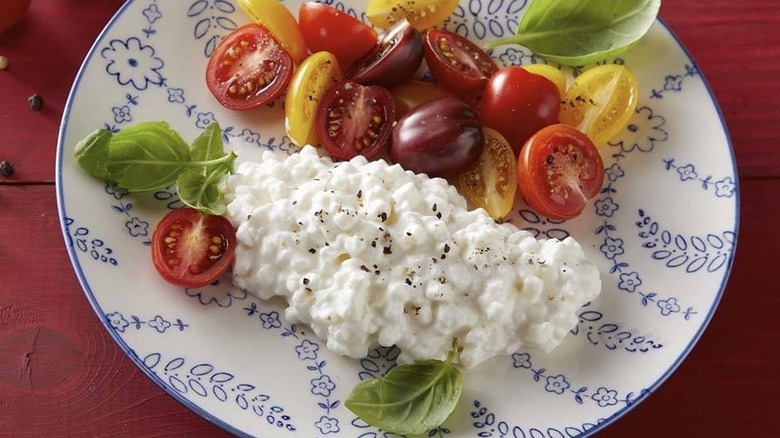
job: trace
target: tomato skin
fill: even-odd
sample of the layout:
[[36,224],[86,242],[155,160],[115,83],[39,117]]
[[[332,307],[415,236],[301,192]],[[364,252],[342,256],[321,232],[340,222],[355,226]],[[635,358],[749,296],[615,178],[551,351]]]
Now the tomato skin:
[[475,207],[484,208],[493,219],[500,220],[506,217],[511,211],[514,204],[516,192],[518,188],[516,159],[513,150],[505,138],[498,132],[490,128],[483,128],[484,143],[478,159],[471,167],[455,178],[455,184],[461,194]]
[[443,97],[455,97],[452,93],[441,87],[432,83],[418,80],[411,80],[402,83],[394,87],[390,90],[393,96],[396,107],[396,117],[399,119],[418,106],[424,103]]
[[[209,89],[219,103],[229,109],[242,110],[254,108],[266,104],[278,97],[286,88],[292,76],[293,67],[291,57],[276,41],[267,29],[260,25],[251,23],[240,27],[229,34],[215,49],[208,62],[206,73],[206,82]],[[262,54],[262,59],[252,56]],[[250,60],[255,64],[247,65]]]
[[380,28],[387,29],[402,19],[408,20],[417,30],[422,31],[435,26],[443,22],[454,12],[458,5],[458,0],[370,0],[366,8],[366,14],[371,22]]
[[299,11],[299,24],[306,44],[311,52],[327,51],[334,54],[342,69],[347,69],[360,58],[372,50],[377,45],[377,34],[371,27],[353,17],[347,13],[325,4],[310,1],[301,4]]
[[525,144],[518,159],[518,185],[528,205],[539,213],[552,219],[564,220],[571,219],[579,215],[588,201],[599,193],[604,179],[604,168],[603,161],[596,147],[587,136],[575,128],[561,124],[555,124],[544,128],[532,136]]
[[439,83],[445,88],[461,96],[470,96],[481,92],[487,83],[488,79],[498,70],[498,66],[483,49],[460,35],[441,29],[431,29],[426,32],[424,43],[424,57],[430,70]]
[[389,88],[406,81],[412,78],[419,68],[423,59],[423,44],[421,35],[405,20],[401,20],[379,37],[378,43],[373,50],[361,58],[348,69],[344,76],[364,85],[378,85]]
[[7,31],[17,24],[27,12],[31,4],[31,0],[5,0],[0,4],[0,8],[2,8],[2,14],[0,14],[0,33]]
[[178,208],[167,213],[154,229],[152,237],[152,261],[159,274],[170,283],[186,287],[201,287],[210,284],[219,278],[230,266],[234,258],[236,243],[236,233],[231,223],[225,218],[221,216],[204,215],[191,208]]
[[380,86],[364,86],[348,80],[332,86],[323,96],[317,111],[316,129],[321,144],[334,159],[348,160],[360,154],[371,160],[383,151],[389,139],[395,119],[395,105],[390,91]]
[[239,7],[255,22],[266,28],[288,53],[291,57],[295,65],[299,64],[308,56],[308,49],[300,28],[294,16],[284,4],[277,0],[237,0]]
[[287,134],[296,145],[301,146],[308,144],[314,145],[319,144],[316,128],[317,109],[324,95],[328,89],[344,79],[338,62],[333,54],[326,52],[317,52],[306,59],[297,69],[289,85],[285,98],[285,126]]
[[561,97],[556,85],[549,80],[539,75],[533,74],[518,66],[514,66],[501,69],[488,80],[484,94],[478,104],[478,110],[480,118],[484,126],[490,127],[500,132],[509,142],[516,154],[519,154],[521,148],[528,138],[543,127],[557,123],[560,110]]
[[393,129],[393,137],[390,149],[391,159],[405,169],[435,177],[450,178],[458,175],[470,167],[478,159],[483,143],[483,136],[481,126],[474,110],[467,104],[456,98],[443,97],[420,105],[400,119]]

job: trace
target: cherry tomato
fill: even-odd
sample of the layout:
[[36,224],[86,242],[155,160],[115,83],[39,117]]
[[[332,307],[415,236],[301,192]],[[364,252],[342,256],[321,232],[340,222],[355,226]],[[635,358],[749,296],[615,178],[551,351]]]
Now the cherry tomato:
[[389,138],[395,118],[395,106],[391,93],[385,88],[378,86],[364,86],[352,81],[345,81],[330,88],[323,97],[318,109],[316,125],[318,136],[322,145],[332,157],[339,159],[350,159],[360,154],[370,159],[379,154],[384,148]]
[[483,125],[499,131],[509,142],[517,155],[526,140],[543,127],[557,123],[560,107],[560,95],[556,85],[544,77],[530,73],[521,67],[514,66],[501,69],[490,78],[486,86],[485,92],[478,104],[478,112]]
[[432,29],[427,31],[424,42],[424,57],[430,70],[439,83],[444,87],[459,95],[472,95],[483,90],[490,76],[494,74],[499,68],[496,64],[484,50],[460,35],[441,29]]
[[29,9],[32,0],[6,0],[0,3],[0,8],[2,8],[2,13],[0,13],[0,33],[4,32],[10,29],[19,22]]
[[294,16],[285,5],[276,0],[237,0],[238,5],[253,21],[268,29],[273,36],[290,55],[293,61],[296,65],[302,62],[308,56],[308,49],[300,28]]
[[367,6],[366,13],[370,21],[380,28],[387,29],[402,19],[407,19],[418,31],[423,31],[443,22],[454,12],[458,5],[458,0],[370,0]]
[[493,219],[499,220],[505,218],[512,210],[518,185],[517,180],[517,168],[515,155],[507,140],[498,132],[489,128],[483,128],[484,141],[482,151],[477,160],[469,169],[457,176],[455,184],[461,194],[474,206],[484,208]]
[[624,129],[634,114],[638,103],[638,86],[636,78],[629,69],[621,65],[608,64],[595,67],[586,71],[577,77],[565,95],[560,116],[561,123],[573,126],[586,133],[597,146],[602,146]]
[[360,58],[372,50],[377,43],[377,34],[370,26],[356,19],[347,13],[325,4],[310,1],[301,4],[299,11],[299,24],[307,46],[313,52],[326,51],[334,54],[342,69],[347,69]]
[[253,108],[267,103],[279,96],[285,89],[291,78],[293,69],[291,57],[276,41],[265,28],[257,24],[247,24],[230,33],[217,47],[209,60],[206,73],[207,86],[216,99],[226,108],[239,110]]
[[467,104],[458,99],[446,97],[428,102],[418,106],[399,120],[393,130],[393,136],[390,151],[391,159],[405,169],[435,177],[451,178],[458,175],[473,165],[479,156],[483,145],[483,136],[481,127],[475,111]]
[[152,260],[156,269],[165,280],[174,284],[187,287],[201,287],[216,281],[228,268],[233,260],[236,244],[236,233],[231,223],[225,218],[221,216],[204,215],[191,208],[178,208],[167,213],[155,228],[152,237]]
[[421,64],[423,59],[422,36],[405,20],[401,20],[384,34],[380,36],[378,43],[372,51],[354,63],[346,73],[346,77],[365,85],[379,85],[390,88],[412,78]]
[[553,219],[565,220],[579,216],[588,200],[598,194],[602,186],[604,175],[604,167],[602,159],[592,141],[580,131],[567,125],[556,124],[544,128],[532,136],[523,147],[518,162],[518,181],[519,187],[527,203],[539,213]]
[[455,97],[452,93],[437,85],[428,82],[417,80],[410,80],[394,87],[390,90],[395,101],[396,109],[396,117],[401,118],[411,110],[419,105],[441,97]]
[[326,52],[317,52],[306,59],[298,68],[289,85],[285,99],[285,125],[287,134],[296,145],[301,146],[308,144],[315,145],[319,143],[315,126],[316,126],[317,109],[320,101],[327,90],[343,79],[343,75],[338,62],[333,54]]
[[548,79],[556,85],[561,96],[565,96],[567,85],[567,80],[565,74],[559,69],[547,64],[529,64],[521,66],[531,73],[543,76]]

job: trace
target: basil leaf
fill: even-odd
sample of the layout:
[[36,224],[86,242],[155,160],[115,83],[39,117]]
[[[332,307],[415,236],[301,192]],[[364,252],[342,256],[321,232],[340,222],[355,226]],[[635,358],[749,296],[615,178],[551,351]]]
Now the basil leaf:
[[[212,122],[205,128],[197,138],[193,141],[191,151],[191,159],[194,161],[207,161],[217,159],[225,156],[222,138],[222,132],[217,122]],[[210,171],[207,166],[206,172]]]
[[97,178],[105,180],[110,179],[106,164],[109,153],[109,145],[112,135],[108,130],[102,128],[93,132],[88,136],[77,144],[74,151],[74,156],[78,164],[90,175]]
[[461,394],[463,382],[462,373],[452,363],[455,353],[450,353],[447,361],[429,360],[409,365],[398,366],[382,377],[361,382],[355,387],[345,401],[346,407],[369,424],[395,434],[408,435],[421,434],[442,424],[453,411]]
[[109,145],[109,153],[107,163],[108,172],[111,178],[119,186],[131,192],[152,190],[174,184],[179,174],[187,168],[190,161],[190,152],[188,144],[166,122],[143,122],[125,128],[118,133],[114,135]]
[[614,58],[633,47],[647,32],[655,21],[661,4],[660,0],[533,0],[524,14],[516,35],[491,42],[486,47],[491,48],[504,44],[518,44],[526,47],[545,60],[573,66],[585,65]]
[[232,171],[232,166],[237,156],[232,152],[228,155],[226,160],[212,166],[208,171],[204,173],[202,168],[195,168],[189,169],[180,174],[176,181],[177,187],[177,193],[182,202],[189,207],[194,208],[205,214],[216,215],[222,215],[226,213],[226,206],[222,201],[222,193],[220,189],[220,185],[228,173]]

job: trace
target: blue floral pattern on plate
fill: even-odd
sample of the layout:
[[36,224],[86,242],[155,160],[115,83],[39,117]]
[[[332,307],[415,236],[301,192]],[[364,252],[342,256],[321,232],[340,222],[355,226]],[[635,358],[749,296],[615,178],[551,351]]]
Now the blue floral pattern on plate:
[[[189,0],[182,2],[129,0],[99,38],[74,85],[59,143],[57,183],[63,234],[76,271],[88,297],[111,334],[152,379],[188,407],[239,436],[395,437],[361,422],[342,404],[350,387],[361,380],[382,376],[394,367],[398,349],[378,346],[361,359],[338,358],[305,326],[288,321],[279,303],[263,302],[230,284],[229,275],[203,288],[181,288],[161,282],[148,263],[148,247],[155,222],[168,210],[182,206],[173,186],[148,194],[134,194],[84,176],[72,160],[73,145],[101,125],[113,133],[142,120],[166,119],[190,140],[211,121],[219,121],[227,145],[253,152],[271,150],[291,154],[299,150],[284,133],[282,101],[242,114],[222,109],[203,87],[202,74],[207,58],[229,31],[249,21],[232,0]],[[712,99],[697,67],[661,23],[650,31],[655,34],[623,57],[605,62],[643,67],[637,72],[643,91],[636,112],[626,129],[601,149],[605,164],[605,185],[580,218],[563,222],[542,217],[519,201],[509,222],[542,238],[575,237],[602,273],[603,295],[578,311],[576,325],[555,355],[523,350],[481,365],[475,372],[510,376],[517,393],[508,395],[490,382],[477,389],[469,387],[471,369],[464,372],[467,384],[457,418],[430,431],[427,437],[574,437],[591,435],[644,398],[687,352],[713,312],[733,257],[739,192],[729,145]],[[443,27],[474,39],[491,39],[513,34],[528,0],[464,0]],[[524,48],[512,45],[495,48],[490,54],[501,66],[546,62]],[[648,370],[623,378],[596,373],[605,366],[626,367],[646,360]],[[365,21],[362,2],[326,0],[328,4]],[[693,128],[724,134],[722,140],[683,143]],[[556,404],[556,413],[530,416],[522,413],[542,399]],[[666,201],[684,190],[687,205],[672,211]],[[665,52],[665,59],[642,63],[646,51]],[[588,67],[561,68],[571,80]],[[282,0],[288,8],[296,12],[301,0]],[[572,361],[570,356],[584,349],[589,353]],[[673,286],[681,281],[691,286],[684,291]]]

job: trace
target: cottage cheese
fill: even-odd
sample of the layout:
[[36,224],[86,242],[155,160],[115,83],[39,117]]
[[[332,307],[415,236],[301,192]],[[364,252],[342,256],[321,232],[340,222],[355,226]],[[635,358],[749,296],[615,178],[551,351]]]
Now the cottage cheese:
[[306,323],[335,353],[361,358],[376,344],[400,347],[399,363],[445,358],[455,337],[461,349],[459,364],[468,368],[497,355],[510,354],[522,346],[552,350],[577,323],[576,310],[599,293],[601,284],[597,268],[585,261],[583,252],[575,239],[541,241],[509,224],[496,224],[483,209],[468,211],[466,201],[445,180],[416,174],[382,161],[367,162],[362,156],[347,162],[334,163],[310,147],[285,158],[268,151],[260,162],[243,162],[227,182],[228,216],[237,228],[238,245],[233,268],[233,283],[263,299],[282,295],[289,302],[284,315],[292,321]]

